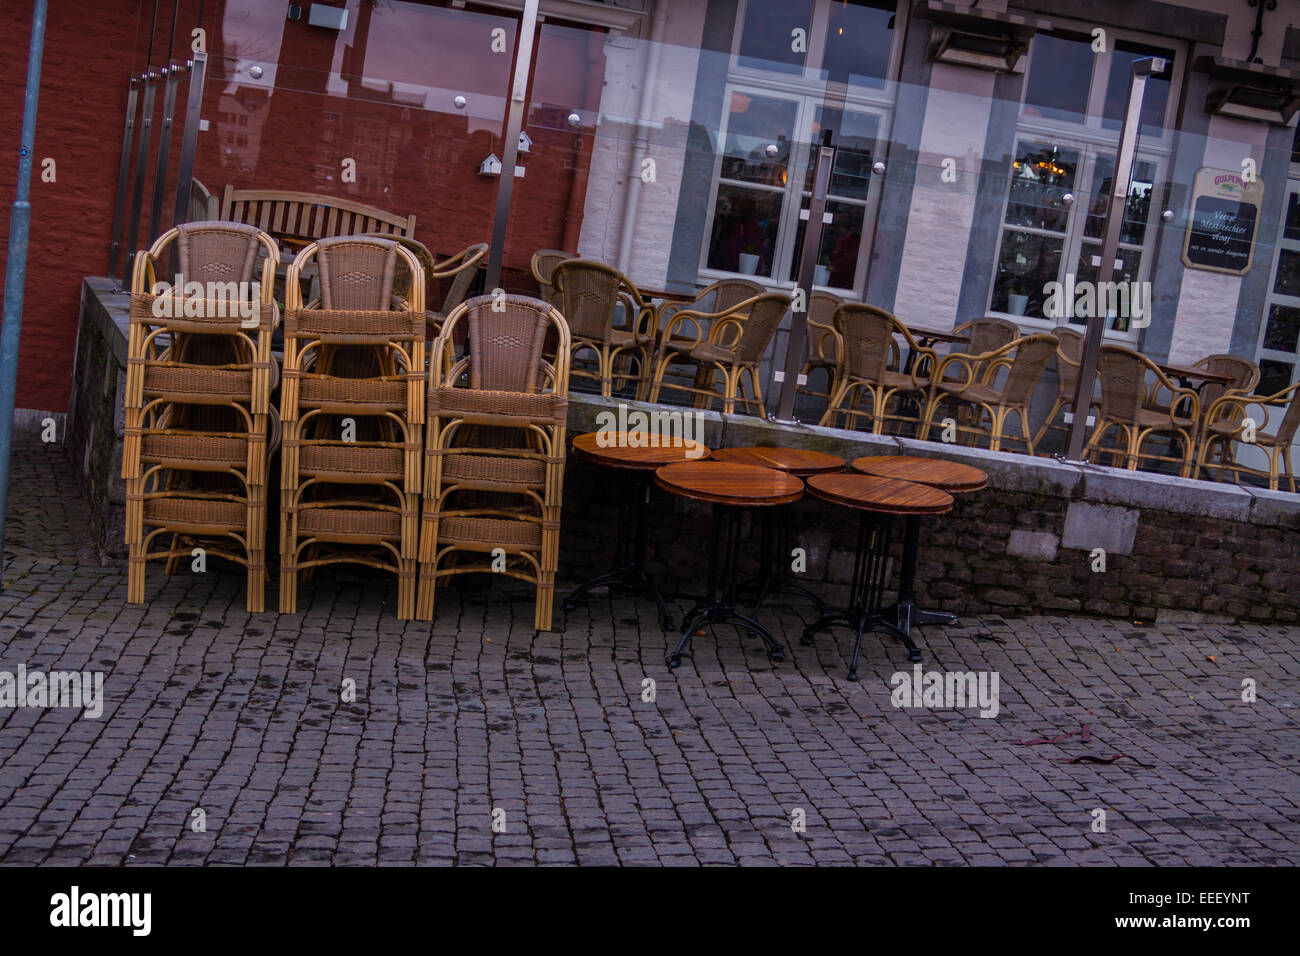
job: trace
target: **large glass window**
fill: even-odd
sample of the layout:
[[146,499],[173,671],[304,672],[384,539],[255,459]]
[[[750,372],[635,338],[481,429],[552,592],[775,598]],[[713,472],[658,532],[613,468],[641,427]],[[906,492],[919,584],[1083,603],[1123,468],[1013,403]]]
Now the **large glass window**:
[[[1134,60],[1155,55],[1169,61],[1167,72],[1146,82],[1138,160],[1134,163],[1117,253],[1113,282],[1139,282],[1148,279],[1154,195],[1167,165],[1170,142],[1169,121],[1174,109],[1170,79],[1181,67],[1178,48],[1110,30],[1104,38],[1082,31],[1061,30],[1037,36],[1032,43],[1016,147],[1008,175],[1007,195],[989,304],[990,312],[1050,325],[1086,320],[1068,315],[1046,315],[1050,283],[1093,282],[1098,274],[1105,217],[1113,189],[1114,158]],[[1121,313],[1111,323],[1112,332],[1128,333],[1130,316]]]
[[1298,380],[1297,370],[1300,365],[1300,252],[1300,180],[1292,178],[1288,183],[1284,218],[1279,229],[1258,355],[1262,377],[1256,391],[1262,394],[1274,394]]
[[[898,0],[741,0],[713,194],[701,265],[702,281],[738,273],[783,284],[795,282],[812,185],[811,155],[828,130],[837,151],[814,284],[842,291],[860,291],[864,285],[869,239],[874,229],[875,178],[872,170],[888,128],[893,97],[888,82],[894,50]],[[824,105],[827,83],[835,83],[843,96],[843,107],[831,109]]]

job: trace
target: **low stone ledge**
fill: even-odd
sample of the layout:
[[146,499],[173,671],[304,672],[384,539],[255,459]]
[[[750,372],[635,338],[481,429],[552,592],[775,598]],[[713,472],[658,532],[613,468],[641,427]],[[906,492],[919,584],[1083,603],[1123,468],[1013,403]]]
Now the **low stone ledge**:
[[[1158,473],[1110,468],[1096,464],[1084,463],[1077,466],[1083,474],[1082,498],[1092,502],[1244,522],[1249,519],[1252,506],[1252,492],[1232,484],[1220,484]],[[1296,512],[1300,515],[1300,502],[1294,502]]]

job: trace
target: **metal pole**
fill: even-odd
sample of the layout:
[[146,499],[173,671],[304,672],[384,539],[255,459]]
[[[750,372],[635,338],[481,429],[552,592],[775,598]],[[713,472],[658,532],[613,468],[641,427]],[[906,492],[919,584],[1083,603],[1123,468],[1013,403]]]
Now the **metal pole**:
[[31,204],[29,200],[46,16],[47,0],[35,0],[15,200],[12,205],[3,304],[3,326],[0,330],[0,563],[3,557],[17,375],[26,266],[30,237]]
[[501,179],[499,183],[486,271],[485,287],[489,290],[499,287],[515,169],[518,155],[518,143],[527,93],[540,0],[525,0],[522,15],[511,94],[504,137]]
[[829,145],[829,130],[815,158],[815,176],[801,252],[798,285],[796,289],[796,306],[799,293],[803,295],[803,309],[792,309],[790,327],[786,344],[784,369],[779,375],[781,386],[775,420],[788,423],[794,422],[794,408],[806,336],[807,315],[811,305],[812,291],[821,243],[830,177],[833,167],[835,148]]
[[125,210],[137,109],[138,89],[138,79],[131,76],[128,94],[122,147],[119,168],[118,186],[114,208],[110,257],[109,276],[117,276],[118,256],[122,246],[122,229]]
[[176,196],[174,223],[178,225],[188,221],[190,201],[201,112],[206,76],[207,52],[196,52],[189,64],[190,73],[185,122],[182,137]]
[[162,210],[165,194],[171,140],[172,136],[180,68],[170,62],[162,71],[166,81],[162,119],[155,167],[154,186],[147,243],[151,245],[161,233]]
[[[1150,57],[1132,63],[1132,75],[1114,168],[1112,189],[1105,218],[1100,262],[1096,278],[1097,289],[1101,289],[1112,280],[1139,135],[1142,104],[1147,79],[1150,75],[1164,73],[1166,62],[1163,58]],[[1088,317],[1082,358],[1072,408],[1072,419],[1067,442],[1066,458],[1076,461],[1081,460],[1086,437],[1088,417],[1105,327],[1112,317],[1100,315],[1095,308],[1094,314]],[[1073,302],[1066,306],[1073,315]]]

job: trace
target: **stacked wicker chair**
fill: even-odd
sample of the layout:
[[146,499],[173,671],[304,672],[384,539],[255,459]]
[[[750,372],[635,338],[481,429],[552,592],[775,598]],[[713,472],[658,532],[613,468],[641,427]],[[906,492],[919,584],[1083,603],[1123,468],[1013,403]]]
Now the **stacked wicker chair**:
[[[296,611],[298,573],[328,564],[355,563],[396,573],[398,581],[398,619],[411,619],[415,607],[425,392],[425,285],[423,267],[410,251],[389,238],[341,237],[317,241],[303,249],[290,267],[287,283],[281,416],[284,424],[281,491],[281,612]],[[314,260],[320,275],[320,299],[303,305],[299,278],[305,265]],[[412,276],[405,299],[393,295],[400,262]]]
[[[196,549],[243,564],[247,573],[246,606],[250,612],[264,611],[267,460],[278,439],[279,426],[269,400],[277,379],[270,342],[278,317],[272,297],[279,254],[273,239],[251,226],[211,221],[183,225],[168,231],[134,261],[125,398],[125,435],[122,473],[126,486],[126,541],[129,552],[128,602],[141,604],[145,598],[145,567],[148,559],[167,558],[169,572]],[[174,244],[183,287],[155,295],[158,266]],[[259,294],[253,294],[258,254],[264,251]],[[185,295],[184,284],[202,283],[202,295]]]
[[[538,299],[512,295],[475,297],[451,312],[431,353],[417,617],[432,620],[437,586],[449,575],[496,571],[529,582],[536,587],[535,628],[550,630],[558,545],[564,469],[568,379],[571,344],[568,326],[559,311]],[[462,359],[454,361],[454,341],[463,326],[469,348]],[[544,358],[548,336],[555,345],[554,364]]]

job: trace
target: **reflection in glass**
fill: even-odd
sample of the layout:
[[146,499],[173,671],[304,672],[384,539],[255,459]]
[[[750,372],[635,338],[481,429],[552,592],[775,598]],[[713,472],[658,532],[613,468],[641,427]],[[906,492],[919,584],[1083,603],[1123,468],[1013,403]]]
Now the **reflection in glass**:
[[823,65],[824,77],[833,82],[845,82],[856,86],[883,87],[887,71],[892,40],[896,5],[894,0],[832,0],[827,27]]
[[1004,230],[991,306],[992,310],[1011,314],[1044,317],[1043,306],[1046,296],[1045,284],[1056,280],[1063,250],[1063,238],[1013,230]]
[[707,262],[707,268],[770,277],[784,193],[759,190],[723,183],[719,187]]
[[1300,308],[1275,304],[1270,309],[1266,325],[1263,348],[1268,350],[1286,352],[1296,352],[1300,346]]
[[1061,198],[1074,188],[1079,152],[1040,143],[1021,143],[1010,176],[1010,194],[1006,217],[1006,224],[1062,232],[1066,229],[1069,209]]
[[[828,195],[866,200],[868,192],[878,127],[878,118],[871,114],[818,107],[816,111],[813,133],[814,148],[820,142],[822,131],[829,129],[832,134],[832,143],[837,146]],[[814,164],[809,162],[804,187],[805,192],[812,192],[815,171]]]
[[1075,122],[1080,122],[1086,111],[1095,56],[1090,41],[1049,34],[1039,34],[1032,42],[1031,60],[1024,105],[1024,115]]
[[792,36],[794,29],[804,30],[804,38],[808,37],[812,16],[813,0],[747,0],[739,51],[739,66],[785,73],[801,73],[807,52],[793,50]]
[[[1154,164],[1144,161],[1135,161],[1120,235],[1120,243],[1137,244],[1143,243],[1150,212],[1154,172]],[[1092,195],[1085,224],[1085,235],[1089,238],[1102,239],[1104,232],[1104,222],[1113,186],[1113,158],[1104,155],[1098,157],[1094,167]]]
[[1261,359],[1259,363],[1261,374],[1260,381],[1256,390],[1257,394],[1266,395],[1276,394],[1289,386],[1292,382],[1292,377],[1294,373],[1294,364],[1268,359]]
[[1287,240],[1300,240],[1300,192],[1291,192],[1288,197],[1287,208],[1284,225],[1283,238]]
[[[721,174],[723,178],[780,187],[786,186],[790,159],[791,139],[797,111],[797,102],[734,92],[731,99]],[[776,156],[769,156],[766,149],[770,144],[777,147]]]
[[[821,279],[815,279],[816,284],[848,289],[853,287],[855,278],[865,219],[865,206],[860,204],[828,200],[826,209],[832,216],[832,222],[823,226],[818,261]],[[797,283],[801,261],[806,221],[801,219],[797,228],[795,246],[788,278]],[[809,204],[805,199],[804,208]]]
[[1273,292],[1291,296],[1300,296],[1300,252],[1287,249],[1281,249],[1278,256],[1277,269]]
[[1127,99],[1131,75],[1131,64],[1136,60],[1152,57],[1164,58],[1167,62],[1167,72],[1163,75],[1149,75],[1145,88],[1141,112],[1141,129],[1146,134],[1163,127],[1169,96],[1174,55],[1172,51],[1118,39],[1110,62],[1103,113],[1103,128],[1120,129]]
[[[1111,282],[1125,284],[1128,295],[1118,294],[1114,299],[1118,304],[1111,327],[1117,331],[1127,331],[1132,317],[1130,305],[1135,283],[1140,273],[1142,254],[1140,250],[1120,248],[1116,254],[1118,265],[1113,271]],[[1098,274],[1101,249],[1101,243],[1083,242],[1075,271],[1076,285],[1084,282],[1095,283]],[[1108,292],[1103,300],[1100,291],[1095,290],[1094,304],[1099,309],[1112,300]],[[1071,317],[1070,321],[1076,324],[1086,324],[1086,317]],[[1143,308],[1150,309],[1149,297],[1144,293]],[[1098,264],[1094,264],[1094,259],[1098,260]]]

